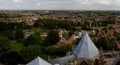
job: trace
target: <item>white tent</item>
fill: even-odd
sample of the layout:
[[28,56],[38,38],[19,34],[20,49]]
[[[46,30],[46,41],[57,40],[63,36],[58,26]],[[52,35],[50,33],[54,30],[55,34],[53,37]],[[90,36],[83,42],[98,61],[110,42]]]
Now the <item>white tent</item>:
[[79,59],[80,58],[89,59],[89,60],[94,58],[95,57],[99,55],[99,51],[94,44],[88,35],[88,33],[86,32],[79,43],[77,47],[74,49],[73,53],[75,56],[76,57]]
[[25,65],[51,65],[51,64],[39,57],[36,58],[32,61]]

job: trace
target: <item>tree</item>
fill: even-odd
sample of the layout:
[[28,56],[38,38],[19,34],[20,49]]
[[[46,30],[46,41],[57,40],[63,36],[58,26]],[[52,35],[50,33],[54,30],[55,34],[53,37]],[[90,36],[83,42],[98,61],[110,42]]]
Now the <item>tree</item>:
[[118,44],[115,44],[117,40],[117,37],[116,36],[113,36],[109,37],[109,40],[114,50],[119,50],[118,46],[116,45]]
[[22,39],[23,37],[23,33],[22,29],[17,29],[14,31],[15,35],[15,39]]
[[48,34],[47,38],[46,36],[44,43],[42,44],[46,46],[52,45],[55,45],[60,39],[59,34],[58,36],[58,31],[56,30],[51,30]]
[[0,36],[2,36],[6,37],[11,40],[15,39],[14,38],[14,34],[15,35],[13,31],[11,30],[4,30],[6,31],[1,31],[0,34]]
[[116,40],[120,40],[120,35],[119,34],[115,34],[115,37],[118,39]]
[[10,30],[9,29],[11,28],[9,24],[1,22],[0,23],[0,31]]
[[61,56],[62,55],[66,55],[66,52],[71,51],[72,47],[72,45],[70,44],[67,44],[63,45],[59,47],[52,46],[48,47],[46,47],[45,52],[46,54],[53,55],[57,55],[55,56],[59,55]]
[[109,42],[106,37],[99,37],[96,43],[96,45],[100,50],[101,46],[104,50],[111,50],[112,48],[111,44]]
[[72,25],[71,21],[62,20],[64,21],[59,21],[58,26],[61,28],[68,29],[66,30],[71,30],[72,29]]
[[110,36],[112,37],[109,37],[110,42],[113,42],[117,40],[118,39],[114,36]]
[[26,24],[22,21],[23,22],[17,23],[9,23],[10,26],[13,30],[16,26],[16,28],[21,29],[25,29]]
[[[56,50],[57,53],[60,54],[64,54],[64,55],[69,51],[71,51],[72,47],[72,45],[70,44],[66,44],[61,46],[57,49],[59,50]],[[59,52],[57,52],[57,51],[58,51]]]
[[25,46],[34,45],[40,45],[41,43],[41,37],[37,35],[33,35],[29,36],[25,41],[24,44]]
[[38,56],[40,56],[42,52],[41,47],[37,45],[32,45],[34,46],[30,46],[23,48],[20,52],[20,56],[22,56],[22,59],[23,57],[25,62],[29,62]]
[[4,52],[8,51],[10,47],[10,43],[11,43],[9,39],[5,37],[0,36],[0,52]]
[[54,29],[63,28],[69,30],[73,29],[74,27],[74,26],[73,22],[66,20],[61,20],[47,19],[38,19],[34,26],[35,27],[39,27],[49,29]]
[[23,58],[16,52],[7,52],[9,53],[2,54],[0,57],[1,64],[2,63],[6,65],[12,65],[10,64],[15,65],[16,65],[20,63],[23,63]]
[[68,35],[71,36],[75,33],[74,32],[73,30],[70,30]]

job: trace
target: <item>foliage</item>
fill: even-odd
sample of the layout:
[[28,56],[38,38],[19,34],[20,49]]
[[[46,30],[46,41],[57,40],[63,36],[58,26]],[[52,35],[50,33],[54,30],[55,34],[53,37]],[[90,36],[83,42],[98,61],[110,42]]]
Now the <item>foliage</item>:
[[7,52],[9,53],[2,54],[0,57],[1,64],[2,63],[6,65],[16,65],[22,63],[23,63],[22,57],[16,52]]
[[[25,21],[20,23],[8,23],[0,22],[0,56],[0,60],[1,62],[7,64],[5,65],[13,64],[11,65],[16,65],[16,64],[24,62],[28,62],[32,60],[38,56],[39,56],[46,59],[48,55],[53,56],[59,56],[67,54],[65,53],[72,50],[72,45],[71,44],[67,44],[59,46],[52,46],[58,43],[56,42],[59,42],[60,38],[58,34],[58,31],[53,29],[57,29],[62,28],[67,30],[67,32],[63,33],[63,35],[64,37],[71,36],[73,35],[75,30],[79,30],[82,29],[87,30],[91,30],[93,25],[93,27],[102,26],[104,30],[108,31],[106,30],[109,28],[111,29],[112,27],[108,25],[111,24],[115,24],[115,21],[110,18],[109,20],[99,21],[93,21],[90,26],[90,24],[91,23],[86,20],[85,19],[84,23],[80,22],[74,22],[67,20],[63,20],[45,19],[39,19],[35,22],[34,26],[30,26],[25,24]],[[116,40],[120,40],[120,36],[119,34],[115,34],[115,36],[112,36],[107,39],[106,37],[99,37],[97,41],[96,40],[96,45],[99,49],[101,47],[105,50],[111,50],[111,48],[112,48],[110,43]],[[7,18],[17,18],[22,16],[19,14],[14,14],[0,13],[0,18],[3,18],[7,20]],[[29,30],[36,33],[30,36],[26,39],[23,39],[23,31],[21,31],[25,29]],[[45,40],[41,40],[40,34],[41,30],[41,29],[45,29],[50,30],[47,37],[46,36]],[[76,46],[79,43],[80,39],[77,39],[75,42]],[[108,26],[108,28],[105,27]],[[5,21],[8,22],[10,21]]]
[[104,26],[108,26],[108,24],[115,24],[115,21],[113,20],[107,20],[105,21],[101,21],[103,27]]
[[20,52],[19,54],[22,56],[22,59],[23,57],[25,62],[29,62],[38,56],[40,56],[42,52],[41,47],[38,45],[34,45],[32,46],[24,47]]
[[111,44],[109,42],[106,37],[99,37],[96,43],[96,46],[100,49],[102,46],[103,50],[111,50],[112,48]]
[[112,37],[109,37],[110,42],[116,41],[118,39],[114,36],[110,36]]
[[29,36],[25,41],[24,44],[25,46],[34,45],[40,45],[41,43],[41,37],[38,35],[33,35]]
[[74,32],[73,30],[70,30],[68,35],[71,36],[75,33]]
[[0,52],[4,52],[9,50],[10,46],[10,42],[11,43],[9,39],[5,37],[0,36]]
[[116,40],[120,40],[120,34],[115,34],[115,37],[118,39]]
[[52,45],[55,45],[60,39],[59,34],[58,36],[58,31],[56,30],[51,30],[48,34],[47,38],[46,36],[44,43],[42,44],[46,46]]
[[23,47],[24,47],[22,43],[12,42],[11,41],[10,47],[10,51],[13,51],[17,52],[21,51]]
[[70,21],[65,20],[59,21],[61,20],[48,19],[38,19],[34,26],[35,27],[39,27],[49,29],[54,29],[63,28],[69,30],[73,28],[74,26],[72,22]]
[[25,29],[26,27],[25,23],[23,22],[19,23],[8,23],[8,25],[9,25],[11,29]]
[[0,30],[0,36],[4,36],[10,39],[11,40],[19,39],[23,38],[23,34],[22,30],[25,28],[25,24],[21,23],[4,23],[0,22],[0,27],[1,25]]
[[15,34],[12,30],[4,30],[6,31],[1,31],[0,34],[0,36],[2,36],[6,37],[11,40],[14,40]]
[[47,47],[45,51],[46,51],[46,54],[55,55],[64,55],[69,51],[71,51],[72,45],[70,44],[66,44],[64,45],[63,45],[59,47],[55,47],[53,46]]
[[22,39],[23,37],[23,33],[22,29],[16,29],[18,30],[14,31],[15,35],[15,39]]
[[14,14],[4,13],[0,13],[0,18],[17,18],[23,16],[19,14]]
[[8,29],[10,29],[10,25],[6,23],[0,22],[0,31],[10,30]]

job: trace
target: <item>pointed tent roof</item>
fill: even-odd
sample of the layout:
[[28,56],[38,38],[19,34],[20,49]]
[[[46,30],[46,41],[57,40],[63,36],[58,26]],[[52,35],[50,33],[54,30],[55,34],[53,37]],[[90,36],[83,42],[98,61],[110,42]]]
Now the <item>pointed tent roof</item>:
[[86,32],[79,43],[77,47],[74,49],[73,54],[76,56],[74,57],[80,58],[89,59],[89,60],[94,58],[95,57],[99,55],[99,51],[94,44],[88,35],[88,33]]
[[36,58],[32,61],[25,65],[51,65],[51,64],[39,57]]

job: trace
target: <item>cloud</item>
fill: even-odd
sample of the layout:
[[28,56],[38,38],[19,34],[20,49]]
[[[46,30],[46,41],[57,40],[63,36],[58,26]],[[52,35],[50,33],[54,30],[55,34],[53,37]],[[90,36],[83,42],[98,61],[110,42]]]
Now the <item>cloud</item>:
[[42,1],[38,4],[36,5],[39,5],[38,9],[59,9],[57,10],[61,9],[60,10],[67,9],[70,10],[68,9],[73,10],[71,9],[76,10],[120,10],[120,8],[117,7],[120,7],[120,0],[40,0]]
[[0,2],[3,1],[5,0],[0,0]]
[[39,1],[38,3],[35,4],[38,6],[40,6],[41,5]]
[[101,0],[100,3],[104,5],[109,5],[113,2],[111,2],[107,0]]
[[18,2],[23,2],[23,0],[13,0],[13,2],[15,2],[20,3]]
[[113,4],[117,6],[120,6],[120,0],[114,0],[114,3]]
[[[64,9],[66,10],[70,10],[68,9],[73,10],[102,10],[100,9],[107,10],[120,10],[120,0],[0,0],[0,9],[34,9],[32,10],[36,9],[40,10],[45,9],[64,10]],[[3,1],[5,2],[2,2]]]

